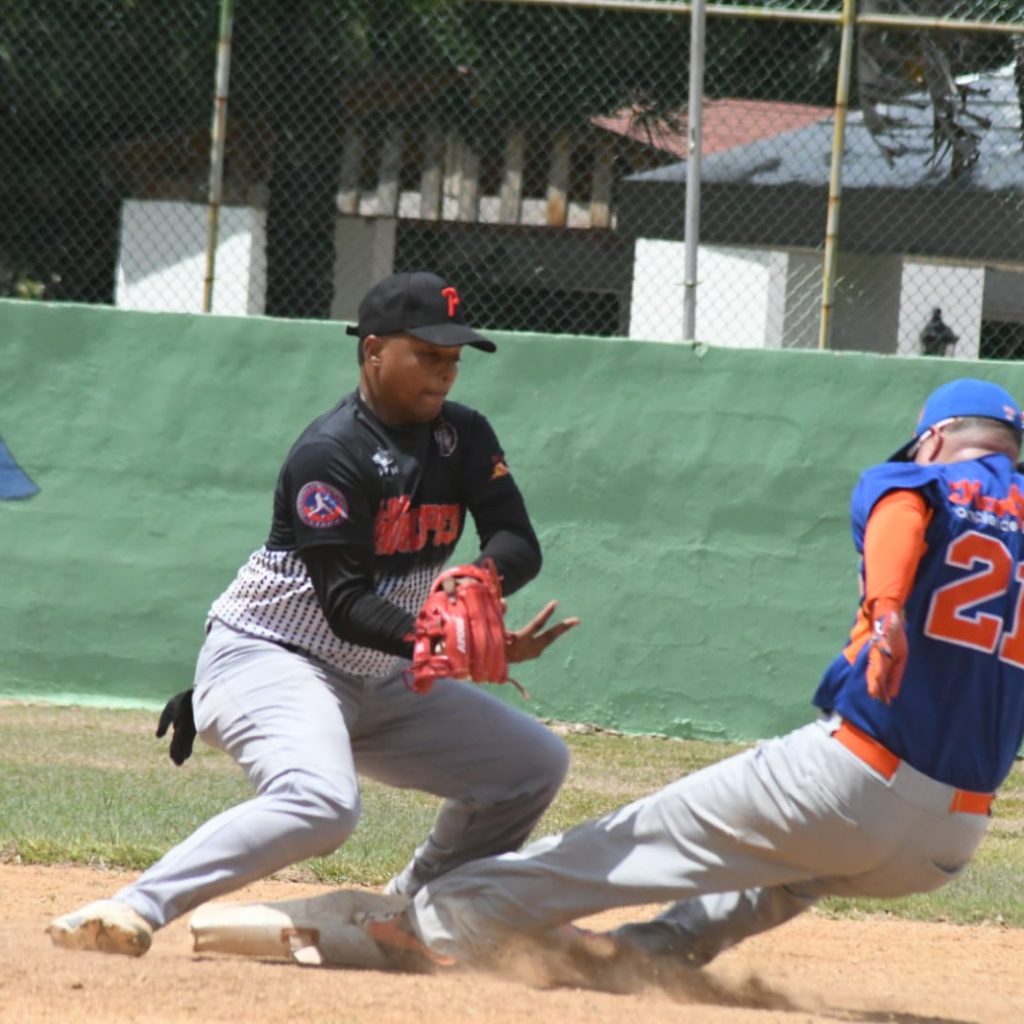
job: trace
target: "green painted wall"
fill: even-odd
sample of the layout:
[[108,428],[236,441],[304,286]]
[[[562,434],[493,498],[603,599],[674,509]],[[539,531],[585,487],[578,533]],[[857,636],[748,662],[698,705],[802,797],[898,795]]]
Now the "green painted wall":
[[[511,600],[515,625],[552,596],[584,625],[517,675],[534,695],[527,707],[540,716],[591,722],[631,731],[711,738],[756,738],[805,721],[817,676],[843,641],[857,597],[847,518],[848,495],[861,468],[886,456],[909,436],[924,395],[957,374],[988,376],[1024,396],[1024,366],[823,353],[729,350],[565,337],[495,335],[502,347],[495,357],[468,350],[454,396],[484,411],[499,432],[542,539],[547,562],[541,576]],[[0,301],[0,437],[41,491],[29,500],[0,502],[0,697],[153,707],[189,682],[207,607],[266,534],[276,470],[297,432],[357,381],[353,343],[336,324],[159,314]]]

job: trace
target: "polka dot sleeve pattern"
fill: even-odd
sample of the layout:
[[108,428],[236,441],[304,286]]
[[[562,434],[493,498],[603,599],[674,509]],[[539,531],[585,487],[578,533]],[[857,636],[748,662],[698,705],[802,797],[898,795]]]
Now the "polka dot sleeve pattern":
[[[395,656],[342,641],[331,629],[319,605],[309,576],[301,559],[291,552],[270,550],[264,546],[254,552],[239,571],[234,581],[212,606],[210,616],[244,633],[295,648],[352,675],[382,679],[393,674],[400,661]],[[414,615],[425,600],[437,571],[433,566],[405,576],[378,579],[374,588],[377,594]]]

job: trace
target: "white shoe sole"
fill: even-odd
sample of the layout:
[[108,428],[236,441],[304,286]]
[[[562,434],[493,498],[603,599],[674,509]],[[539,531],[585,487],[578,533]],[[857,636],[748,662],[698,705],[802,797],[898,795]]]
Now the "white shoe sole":
[[55,919],[46,930],[55,946],[80,951],[90,951],[138,957],[146,953],[150,947],[152,939],[151,929],[136,913],[123,904],[108,900],[86,905],[79,910]]

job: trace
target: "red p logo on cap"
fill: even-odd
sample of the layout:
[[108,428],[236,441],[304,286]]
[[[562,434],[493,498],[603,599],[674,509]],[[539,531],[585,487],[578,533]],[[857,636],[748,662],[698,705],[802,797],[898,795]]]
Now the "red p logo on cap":
[[446,298],[448,303],[448,314],[449,318],[455,317],[456,308],[461,301],[460,297],[456,289],[450,285],[441,290],[442,296]]

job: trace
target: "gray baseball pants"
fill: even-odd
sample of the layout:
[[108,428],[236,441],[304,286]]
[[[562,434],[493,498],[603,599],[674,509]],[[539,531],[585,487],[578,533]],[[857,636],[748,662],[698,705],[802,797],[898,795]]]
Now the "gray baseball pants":
[[983,837],[989,819],[984,815],[949,812],[953,790],[902,764],[888,781],[831,737],[841,720],[831,715],[678,780],[655,793],[561,835],[542,838],[522,850],[467,865],[421,888],[409,912],[416,931],[435,951],[466,958],[511,932],[537,932],[613,907],[677,901],[656,920],[675,933],[674,949],[694,948],[703,960],[751,935],[769,929],[801,913],[825,895],[889,897],[937,889],[961,873]]
[[351,835],[361,813],[357,772],[398,788],[413,788],[444,798],[435,825],[400,877],[402,890],[410,892],[463,862],[519,848],[558,791],[568,767],[568,751],[563,742],[539,722],[471,684],[440,679],[429,695],[412,694],[399,674],[380,681],[348,676],[326,665],[214,622],[199,655],[194,684],[196,730],[204,741],[227,752],[240,765],[257,793],[253,798],[214,817],[116,895],[158,928],[206,901],[307,858],[331,854]]

